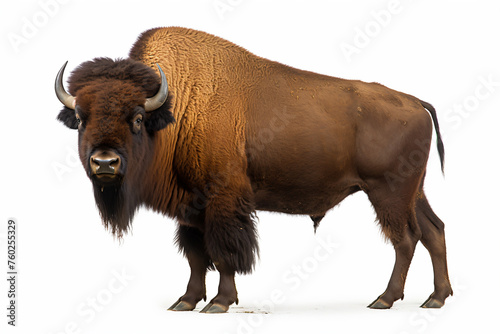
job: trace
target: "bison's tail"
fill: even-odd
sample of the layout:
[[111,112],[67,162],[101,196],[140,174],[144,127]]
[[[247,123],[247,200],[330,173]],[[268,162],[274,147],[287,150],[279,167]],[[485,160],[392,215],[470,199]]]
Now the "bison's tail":
[[428,103],[424,101],[420,100],[421,105],[426,109],[427,109],[430,114],[433,121],[436,133],[437,141],[437,147],[440,159],[441,167],[441,169],[444,175],[444,157],[445,153],[444,150],[444,146],[441,135],[439,125],[435,108],[429,103]]

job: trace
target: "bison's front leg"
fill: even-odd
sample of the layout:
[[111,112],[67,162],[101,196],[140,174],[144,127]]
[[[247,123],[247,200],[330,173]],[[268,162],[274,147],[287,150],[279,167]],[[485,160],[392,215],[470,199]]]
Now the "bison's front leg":
[[223,313],[228,310],[230,305],[234,303],[238,304],[237,292],[235,282],[235,271],[227,267],[227,265],[218,263],[216,266],[220,274],[220,280],[219,285],[218,292],[217,296],[210,301],[201,311],[201,313]]
[[198,302],[202,299],[206,300],[206,292],[205,279],[207,270],[211,266],[211,262],[205,250],[203,238],[203,234],[197,229],[192,227],[180,225],[177,232],[177,244],[188,260],[191,270],[191,275],[188,284],[186,293],[168,309],[175,311],[189,311],[193,310]]
[[253,206],[250,201],[246,200],[247,196],[232,196],[220,193],[220,197],[211,200],[205,212],[205,228],[204,235],[206,250],[220,274],[219,292],[201,312],[208,313],[217,313],[226,312],[231,304],[238,301],[234,278],[235,273],[249,273],[253,268],[258,247],[255,226],[252,218]]

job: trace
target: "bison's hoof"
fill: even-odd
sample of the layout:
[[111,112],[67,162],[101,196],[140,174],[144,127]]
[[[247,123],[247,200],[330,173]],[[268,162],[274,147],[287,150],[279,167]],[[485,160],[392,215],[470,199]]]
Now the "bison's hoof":
[[445,303],[436,299],[431,296],[420,306],[423,308],[441,308],[444,304]]
[[390,309],[392,306],[392,304],[385,301],[379,297],[373,302],[369,305],[368,306],[369,308],[374,309]]
[[172,305],[168,310],[177,311],[192,311],[195,307],[195,305],[193,305],[190,303],[183,301],[180,299]]
[[229,308],[230,307],[226,306],[216,303],[209,303],[199,312],[202,313],[226,313]]

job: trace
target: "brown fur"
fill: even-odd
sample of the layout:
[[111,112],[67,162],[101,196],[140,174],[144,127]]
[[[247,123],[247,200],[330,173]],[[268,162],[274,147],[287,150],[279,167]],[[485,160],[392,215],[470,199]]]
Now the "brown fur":
[[[191,309],[205,296],[204,276],[207,269],[216,267],[221,274],[219,292],[208,307],[225,310],[237,299],[234,272],[251,272],[258,250],[253,214],[256,209],[311,216],[316,229],[325,213],[353,193],[363,189],[373,205],[384,234],[395,245],[396,265],[387,290],[372,306],[391,306],[394,301],[402,297],[404,282],[415,245],[422,237],[432,255],[437,283],[435,295],[440,304],[451,293],[445,261],[443,225],[424,201],[422,187],[430,146],[433,119],[437,132],[439,153],[442,158],[444,153],[435,111],[430,104],[378,84],[340,79],[300,70],[261,58],[223,39],[198,31],[181,28],[159,28],[142,33],[130,52],[130,59],[121,61],[99,60],[83,64],[70,78],[70,92],[77,97],[77,110],[85,117],[86,129],[80,131],[80,154],[87,169],[90,152],[97,147],[113,148],[125,158],[126,166],[119,190],[123,196],[122,207],[113,217],[108,217],[103,199],[111,188],[93,184],[104,222],[117,234],[126,232],[136,208],[141,204],[178,220],[177,243],[188,259],[192,270],[187,292],[172,308]],[[159,77],[153,73],[156,63],[165,71],[170,93],[167,108],[145,115],[149,130],[139,136],[131,135],[126,120],[133,116],[148,97],[155,93],[159,85]],[[67,107],[58,118],[73,128],[76,123]]]

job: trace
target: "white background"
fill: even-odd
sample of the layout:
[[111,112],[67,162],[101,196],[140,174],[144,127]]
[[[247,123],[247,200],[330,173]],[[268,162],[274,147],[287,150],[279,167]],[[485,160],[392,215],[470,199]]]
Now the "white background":
[[[495,1],[328,1],[254,1],[250,0],[156,1],[43,0],[2,2],[0,10],[1,37],[0,198],[0,254],[2,272],[6,273],[6,221],[13,216],[19,223],[18,327],[6,326],[7,280],[0,281],[1,326],[13,333],[193,333],[249,333],[294,332],[451,333],[457,330],[499,333],[500,227],[498,215],[499,161],[500,53],[498,43],[500,5]],[[188,265],[173,245],[175,221],[142,209],[135,216],[133,232],[120,243],[102,228],[88,179],[75,155],[78,135],[55,120],[61,106],[53,92],[54,77],[64,61],[69,60],[67,74],[80,63],[98,56],[125,57],[140,32],[157,26],[183,26],[203,30],[228,39],[261,56],[299,68],[339,77],[375,81],[432,103],[437,109],[446,150],[446,177],[441,176],[436,147],[432,146],[426,185],[428,200],[446,225],[450,275],[455,294],[440,311],[423,310],[418,307],[433,290],[432,267],[426,249],[419,243],[408,277],[404,301],[398,301],[390,311],[367,310],[366,306],[386,288],[394,260],[394,249],[383,240],[366,196],[362,192],[349,198],[327,215],[315,236],[310,218],[260,212],[258,224],[262,256],[253,275],[237,277],[240,305],[223,315],[167,312],[167,308],[184,293],[189,273]],[[217,293],[218,274],[210,272],[207,281],[209,300]],[[357,47],[357,52],[347,57],[341,46]],[[118,273],[125,275],[122,282],[115,278]]]

